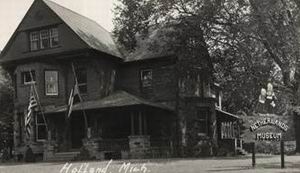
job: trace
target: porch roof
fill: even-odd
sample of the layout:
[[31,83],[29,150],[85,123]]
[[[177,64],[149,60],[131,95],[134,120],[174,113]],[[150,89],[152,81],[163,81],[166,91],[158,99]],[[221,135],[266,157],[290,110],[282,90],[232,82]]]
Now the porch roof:
[[[116,91],[110,95],[101,99],[97,100],[86,101],[74,104],[72,108],[72,111],[86,110],[99,109],[112,108],[123,107],[134,106],[143,105],[161,109],[170,111],[174,111],[174,110],[165,105],[151,102],[139,97],[135,96],[124,91]],[[56,113],[66,112],[67,108],[67,105],[63,105],[65,106],[62,106],[45,110],[45,114],[49,114]]]
[[216,109],[217,115],[227,116],[225,117],[236,119],[240,119],[240,117],[236,115],[230,113],[222,110],[220,109]]

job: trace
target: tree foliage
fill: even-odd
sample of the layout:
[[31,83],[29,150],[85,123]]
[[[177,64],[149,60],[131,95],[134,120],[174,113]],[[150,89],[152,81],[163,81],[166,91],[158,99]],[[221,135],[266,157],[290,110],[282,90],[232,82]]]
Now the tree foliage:
[[[223,88],[225,101],[224,108],[231,112],[243,112],[246,114],[251,115],[255,108],[261,87],[266,87],[267,82],[271,82],[275,85],[275,89],[278,99],[279,114],[286,114],[292,110],[298,110],[299,96],[299,81],[300,76],[299,63],[299,24],[300,1],[296,0],[153,0],[144,0],[143,3],[146,4],[151,2],[151,6],[144,6],[137,0],[131,3],[138,3],[144,8],[136,8],[123,0],[120,1],[123,6],[116,7],[116,13],[125,14],[125,12],[132,13],[131,15],[140,14],[148,14],[138,18],[130,18],[130,14],[124,15],[117,15],[115,19],[115,33],[121,45],[127,47],[122,40],[122,34],[126,34],[131,45],[130,50],[137,49],[137,35],[144,33],[150,33],[159,29],[167,39],[163,40],[168,43],[163,46],[154,46],[157,41],[149,42],[149,48],[155,49],[172,50],[176,53],[181,53],[184,58],[195,57],[204,57],[200,55],[209,52],[210,56],[210,60],[214,65],[215,79]],[[193,66],[196,62],[190,61],[188,65],[183,67]],[[123,24],[132,20],[135,25]],[[151,34],[146,34],[143,38],[150,38]]]
[[151,1],[143,0],[120,0],[120,5],[116,6],[114,11],[116,16],[114,20],[114,23],[115,27],[113,32],[116,37],[118,42],[121,44],[121,48],[124,48],[124,50],[130,52],[134,51],[134,50],[137,45],[136,36],[138,34],[147,34],[149,22],[150,22],[150,17],[153,13],[153,4]]
[[5,147],[2,145],[10,145],[12,144],[13,136],[13,90],[10,78],[8,74],[2,69],[0,67],[0,148]]

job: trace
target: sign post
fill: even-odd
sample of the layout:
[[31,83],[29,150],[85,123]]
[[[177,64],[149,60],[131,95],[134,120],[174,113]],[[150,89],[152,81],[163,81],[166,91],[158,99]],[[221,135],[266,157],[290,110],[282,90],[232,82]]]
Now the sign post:
[[252,145],[252,167],[254,168],[256,164],[255,155],[255,151],[256,153],[255,148],[255,142],[253,142]]
[[285,168],[285,166],[284,161],[285,163],[284,158],[284,141],[281,140],[280,145],[281,161],[281,168]]

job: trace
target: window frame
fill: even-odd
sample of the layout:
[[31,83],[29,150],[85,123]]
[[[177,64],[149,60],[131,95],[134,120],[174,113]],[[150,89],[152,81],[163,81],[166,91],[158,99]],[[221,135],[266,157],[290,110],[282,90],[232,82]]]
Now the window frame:
[[[59,44],[59,35],[58,28],[56,27],[52,27],[54,28],[50,28],[49,31],[50,46],[52,48],[57,47]],[[51,40],[56,38],[57,40],[57,45],[53,45],[53,40]],[[57,32],[52,32],[55,30]]]
[[[88,92],[88,83],[87,85],[88,81],[88,72],[87,68],[83,67],[79,67],[75,69],[76,78],[79,91],[80,94],[87,94]],[[85,79],[85,83],[81,82],[79,82],[78,77],[79,79],[78,73],[80,71],[85,71],[85,77],[84,75]],[[84,93],[83,91],[82,87],[83,88],[84,86],[85,88]]]
[[[40,49],[39,46],[40,42],[39,44],[40,40],[39,35],[39,31],[34,31],[30,32],[30,49],[31,51],[35,51]],[[33,43],[36,42],[36,47],[37,48],[33,49]],[[35,37],[33,36],[35,33]]]
[[[44,29],[39,31],[40,41],[40,48],[41,50],[50,48],[51,47],[50,44],[50,32],[49,34],[50,29]],[[46,40],[48,45],[48,47],[46,47],[43,45],[43,41]]]
[[[29,70],[21,72],[21,83],[22,85],[26,85],[35,84],[36,82],[36,75],[35,70]],[[31,79],[32,80],[28,81],[26,79],[26,77],[27,79],[26,74],[29,74]],[[33,80],[31,77],[30,73],[32,73]]]
[[[153,69],[151,68],[144,68],[146,69],[141,69],[140,72],[140,77],[141,87],[144,88],[151,88],[153,85]],[[143,79],[144,75],[142,74],[146,72],[150,72],[150,74],[151,78],[149,79]],[[146,82],[147,82],[149,83],[145,85]]]
[[[59,96],[59,70],[53,69],[45,69],[44,72],[44,82],[45,96]],[[48,91],[47,88],[46,73],[48,72],[56,72],[56,81],[57,93],[53,93],[53,94],[46,92]]]
[[[210,114],[210,108],[208,107],[198,107],[196,110],[196,116],[195,121],[201,126],[202,122],[203,123],[205,124],[204,128],[205,130],[204,132],[200,131],[198,133],[199,136],[208,135],[209,135],[209,129],[210,125],[209,127],[210,117],[209,118]],[[205,112],[205,116],[203,119],[200,115],[200,112]],[[198,130],[202,129],[201,127],[200,129]]]
[[[29,31],[29,33],[30,51],[46,50],[47,49],[55,48],[59,46],[59,31],[57,26],[55,27],[50,27],[44,28],[37,30]],[[55,39],[57,40],[57,44],[55,46],[53,43],[53,39]],[[47,41],[48,46],[44,46],[42,42]],[[32,48],[35,47],[32,45],[36,44],[36,48]]]
[[[47,140],[47,135],[48,131],[47,133],[46,123],[43,117],[42,117],[43,116],[40,112],[36,114],[35,121],[35,127],[36,135],[35,135],[37,143],[38,142],[42,142]],[[39,138],[39,128],[40,126],[44,126],[44,127],[46,130],[45,138]],[[38,116],[41,116],[42,119],[43,119],[43,123],[38,122]]]

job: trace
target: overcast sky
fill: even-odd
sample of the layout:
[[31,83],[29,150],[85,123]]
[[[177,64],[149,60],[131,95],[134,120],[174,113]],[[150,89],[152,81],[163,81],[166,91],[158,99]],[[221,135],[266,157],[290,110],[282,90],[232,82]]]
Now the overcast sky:
[[[94,20],[109,31],[111,31],[113,27],[112,20],[113,14],[112,12],[114,5],[118,0],[51,0],[61,5],[79,13]],[[0,49],[1,51],[15,30],[34,0],[0,0]]]

